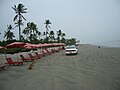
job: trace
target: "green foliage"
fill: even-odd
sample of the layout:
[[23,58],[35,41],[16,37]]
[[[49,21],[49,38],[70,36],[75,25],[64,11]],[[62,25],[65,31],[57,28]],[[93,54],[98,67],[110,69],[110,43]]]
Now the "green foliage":
[[0,46],[4,46],[8,44],[7,43],[6,41],[0,41]]
[[5,45],[18,41],[14,39],[12,40],[8,40],[6,41],[2,40],[4,41],[0,41],[0,46],[7,46]]
[[0,50],[0,53],[5,54],[5,53],[8,54],[13,54],[21,52],[26,52],[30,51],[30,49],[22,48],[6,48],[8,49],[4,49]]
[[66,42],[67,45],[76,45],[76,38],[70,38],[72,39],[67,39]]
[[39,32],[36,24],[32,22],[28,22],[27,24],[27,28],[26,26],[24,30],[23,29],[23,34],[26,35],[27,38],[25,39],[28,39],[33,42],[35,42],[37,40],[37,36],[41,35],[40,34],[40,32]]
[[20,48],[6,48],[8,49],[0,50],[0,53],[4,53],[9,54],[19,53],[21,50]]

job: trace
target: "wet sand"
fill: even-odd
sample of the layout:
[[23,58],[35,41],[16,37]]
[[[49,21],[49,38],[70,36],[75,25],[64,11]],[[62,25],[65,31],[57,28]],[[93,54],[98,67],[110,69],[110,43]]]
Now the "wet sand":
[[[78,54],[76,55],[72,55],[66,56],[64,52],[65,51],[61,51],[48,56],[44,57],[41,59],[37,59],[37,61],[34,65],[33,69],[29,70],[28,69],[29,64],[31,64],[31,62],[25,62],[23,66],[7,66],[5,70],[4,71],[0,71],[0,90],[10,90],[8,89],[15,90],[120,90],[120,48],[100,47],[92,45],[79,45],[78,48]],[[0,55],[1,60],[0,62],[4,63],[4,55]],[[12,55],[13,58],[16,58],[17,55]]]

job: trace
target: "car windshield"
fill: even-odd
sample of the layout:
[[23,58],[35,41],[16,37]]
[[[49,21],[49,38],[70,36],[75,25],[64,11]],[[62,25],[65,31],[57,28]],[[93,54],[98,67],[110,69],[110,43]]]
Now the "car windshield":
[[66,49],[68,49],[77,48],[75,46],[67,46]]

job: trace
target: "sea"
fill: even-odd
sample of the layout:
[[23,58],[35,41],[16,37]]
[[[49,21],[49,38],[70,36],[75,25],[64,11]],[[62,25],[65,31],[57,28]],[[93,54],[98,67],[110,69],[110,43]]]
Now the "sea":
[[117,41],[111,41],[99,42],[93,44],[96,45],[108,47],[116,47],[120,48],[120,40],[115,40]]

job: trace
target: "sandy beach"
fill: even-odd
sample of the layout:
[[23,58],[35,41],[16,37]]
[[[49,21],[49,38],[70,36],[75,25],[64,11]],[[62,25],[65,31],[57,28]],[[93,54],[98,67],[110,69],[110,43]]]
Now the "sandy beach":
[[[76,55],[72,55],[66,56],[64,52],[65,51],[61,51],[48,56],[44,57],[41,59],[37,59],[36,63],[34,63],[34,65],[33,69],[29,70],[28,71],[28,66],[32,63],[30,62],[25,62],[24,65],[20,66],[9,66],[8,64],[4,71],[0,71],[0,90],[48,90],[120,90],[120,48],[102,47],[98,48],[98,46],[90,45],[79,45],[78,48],[78,54]],[[5,56],[1,54],[0,57],[0,62],[3,63],[5,62]],[[6,56],[10,56],[15,59],[17,58],[17,54],[13,55],[8,55]]]

